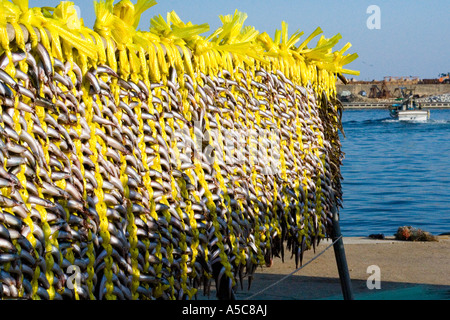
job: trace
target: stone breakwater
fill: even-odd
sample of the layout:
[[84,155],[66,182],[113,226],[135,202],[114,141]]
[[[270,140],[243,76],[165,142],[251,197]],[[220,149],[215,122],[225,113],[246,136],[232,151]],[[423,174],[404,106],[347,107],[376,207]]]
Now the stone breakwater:
[[429,103],[430,102],[446,103],[450,103],[450,93],[446,93],[446,94],[439,95],[435,95],[418,99],[419,102]]

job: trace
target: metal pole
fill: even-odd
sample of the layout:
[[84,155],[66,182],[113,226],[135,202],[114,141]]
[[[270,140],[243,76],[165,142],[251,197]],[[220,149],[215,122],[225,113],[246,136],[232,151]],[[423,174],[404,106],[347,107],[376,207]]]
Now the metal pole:
[[333,242],[340,237],[341,237],[337,242],[333,245],[334,249],[337,266],[344,300],[354,300],[353,292],[345,254],[343,240],[341,234],[339,222],[339,218],[336,206],[334,203],[332,208],[333,218],[333,231],[332,238]]

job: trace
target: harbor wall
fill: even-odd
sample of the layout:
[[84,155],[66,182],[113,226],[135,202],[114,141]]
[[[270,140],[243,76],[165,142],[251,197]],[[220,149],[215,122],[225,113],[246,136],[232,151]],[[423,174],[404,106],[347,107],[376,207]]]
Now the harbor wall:
[[[387,83],[386,87],[393,95],[396,88],[405,87],[407,90],[412,89],[414,93],[420,96],[440,95],[441,94],[450,93],[450,84],[419,84],[397,83]],[[373,85],[377,85],[380,90],[382,86],[382,82],[371,82],[367,83],[350,83],[346,85],[342,84],[336,84],[337,93],[339,94],[345,91],[349,91],[356,96],[360,91],[365,91],[368,97]],[[395,94],[397,95],[398,90]]]
[[[343,103],[344,109],[387,109],[392,105],[393,101],[389,101],[385,100],[386,101],[377,101],[372,103],[370,102],[345,102]],[[450,103],[446,102],[424,102],[420,104],[423,109],[450,109]]]

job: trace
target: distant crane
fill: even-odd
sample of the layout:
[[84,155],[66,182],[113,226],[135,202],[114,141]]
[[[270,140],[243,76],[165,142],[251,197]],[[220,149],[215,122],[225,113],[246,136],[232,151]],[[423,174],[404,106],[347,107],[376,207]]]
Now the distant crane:
[[[406,98],[410,96],[413,96],[414,94],[415,89],[409,89],[403,86],[401,87],[395,88],[393,95],[398,97],[399,98]],[[398,91],[398,93],[396,92]],[[397,93],[397,96],[396,94]]]
[[386,79],[382,84],[381,89],[376,85],[372,85],[372,86],[370,89],[369,98],[379,98],[383,99],[392,97],[391,96],[391,93],[387,87],[386,84]]
[[450,83],[450,72],[446,74],[445,73],[441,73],[439,76],[439,83]]

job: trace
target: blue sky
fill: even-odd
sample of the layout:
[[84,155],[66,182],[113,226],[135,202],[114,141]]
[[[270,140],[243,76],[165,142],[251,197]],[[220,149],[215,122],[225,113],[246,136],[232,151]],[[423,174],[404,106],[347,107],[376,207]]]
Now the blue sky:
[[[446,0],[344,0],[295,0],[229,0],[225,1],[205,0],[157,0],[158,4],[151,8],[142,15],[139,28],[146,31],[149,27],[151,17],[161,14],[164,18],[167,12],[174,10],[184,22],[191,21],[196,24],[208,23],[213,31],[221,25],[219,15],[231,14],[237,9],[248,14],[246,25],[251,25],[261,32],[268,32],[272,37],[276,29],[281,29],[281,21],[287,21],[290,35],[299,29],[305,32],[303,39],[317,27],[321,27],[326,37],[330,37],[340,32],[343,37],[336,47],[340,49],[348,42],[352,43],[349,53],[358,52],[359,58],[350,64],[348,68],[361,71],[361,75],[357,78],[361,80],[383,79],[384,76],[417,76],[421,78],[436,78],[440,72],[450,72],[450,1]],[[92,27],[95,20],[92,0],[74,0],[79,7],[86,26]],[[365,13],[370,5],[377,5],[380,9],[380,29],[369,30],[366,23],[371,14]],[[60,2],[53,0],[29,0],[30,7],[39,6],[55,6]]]

